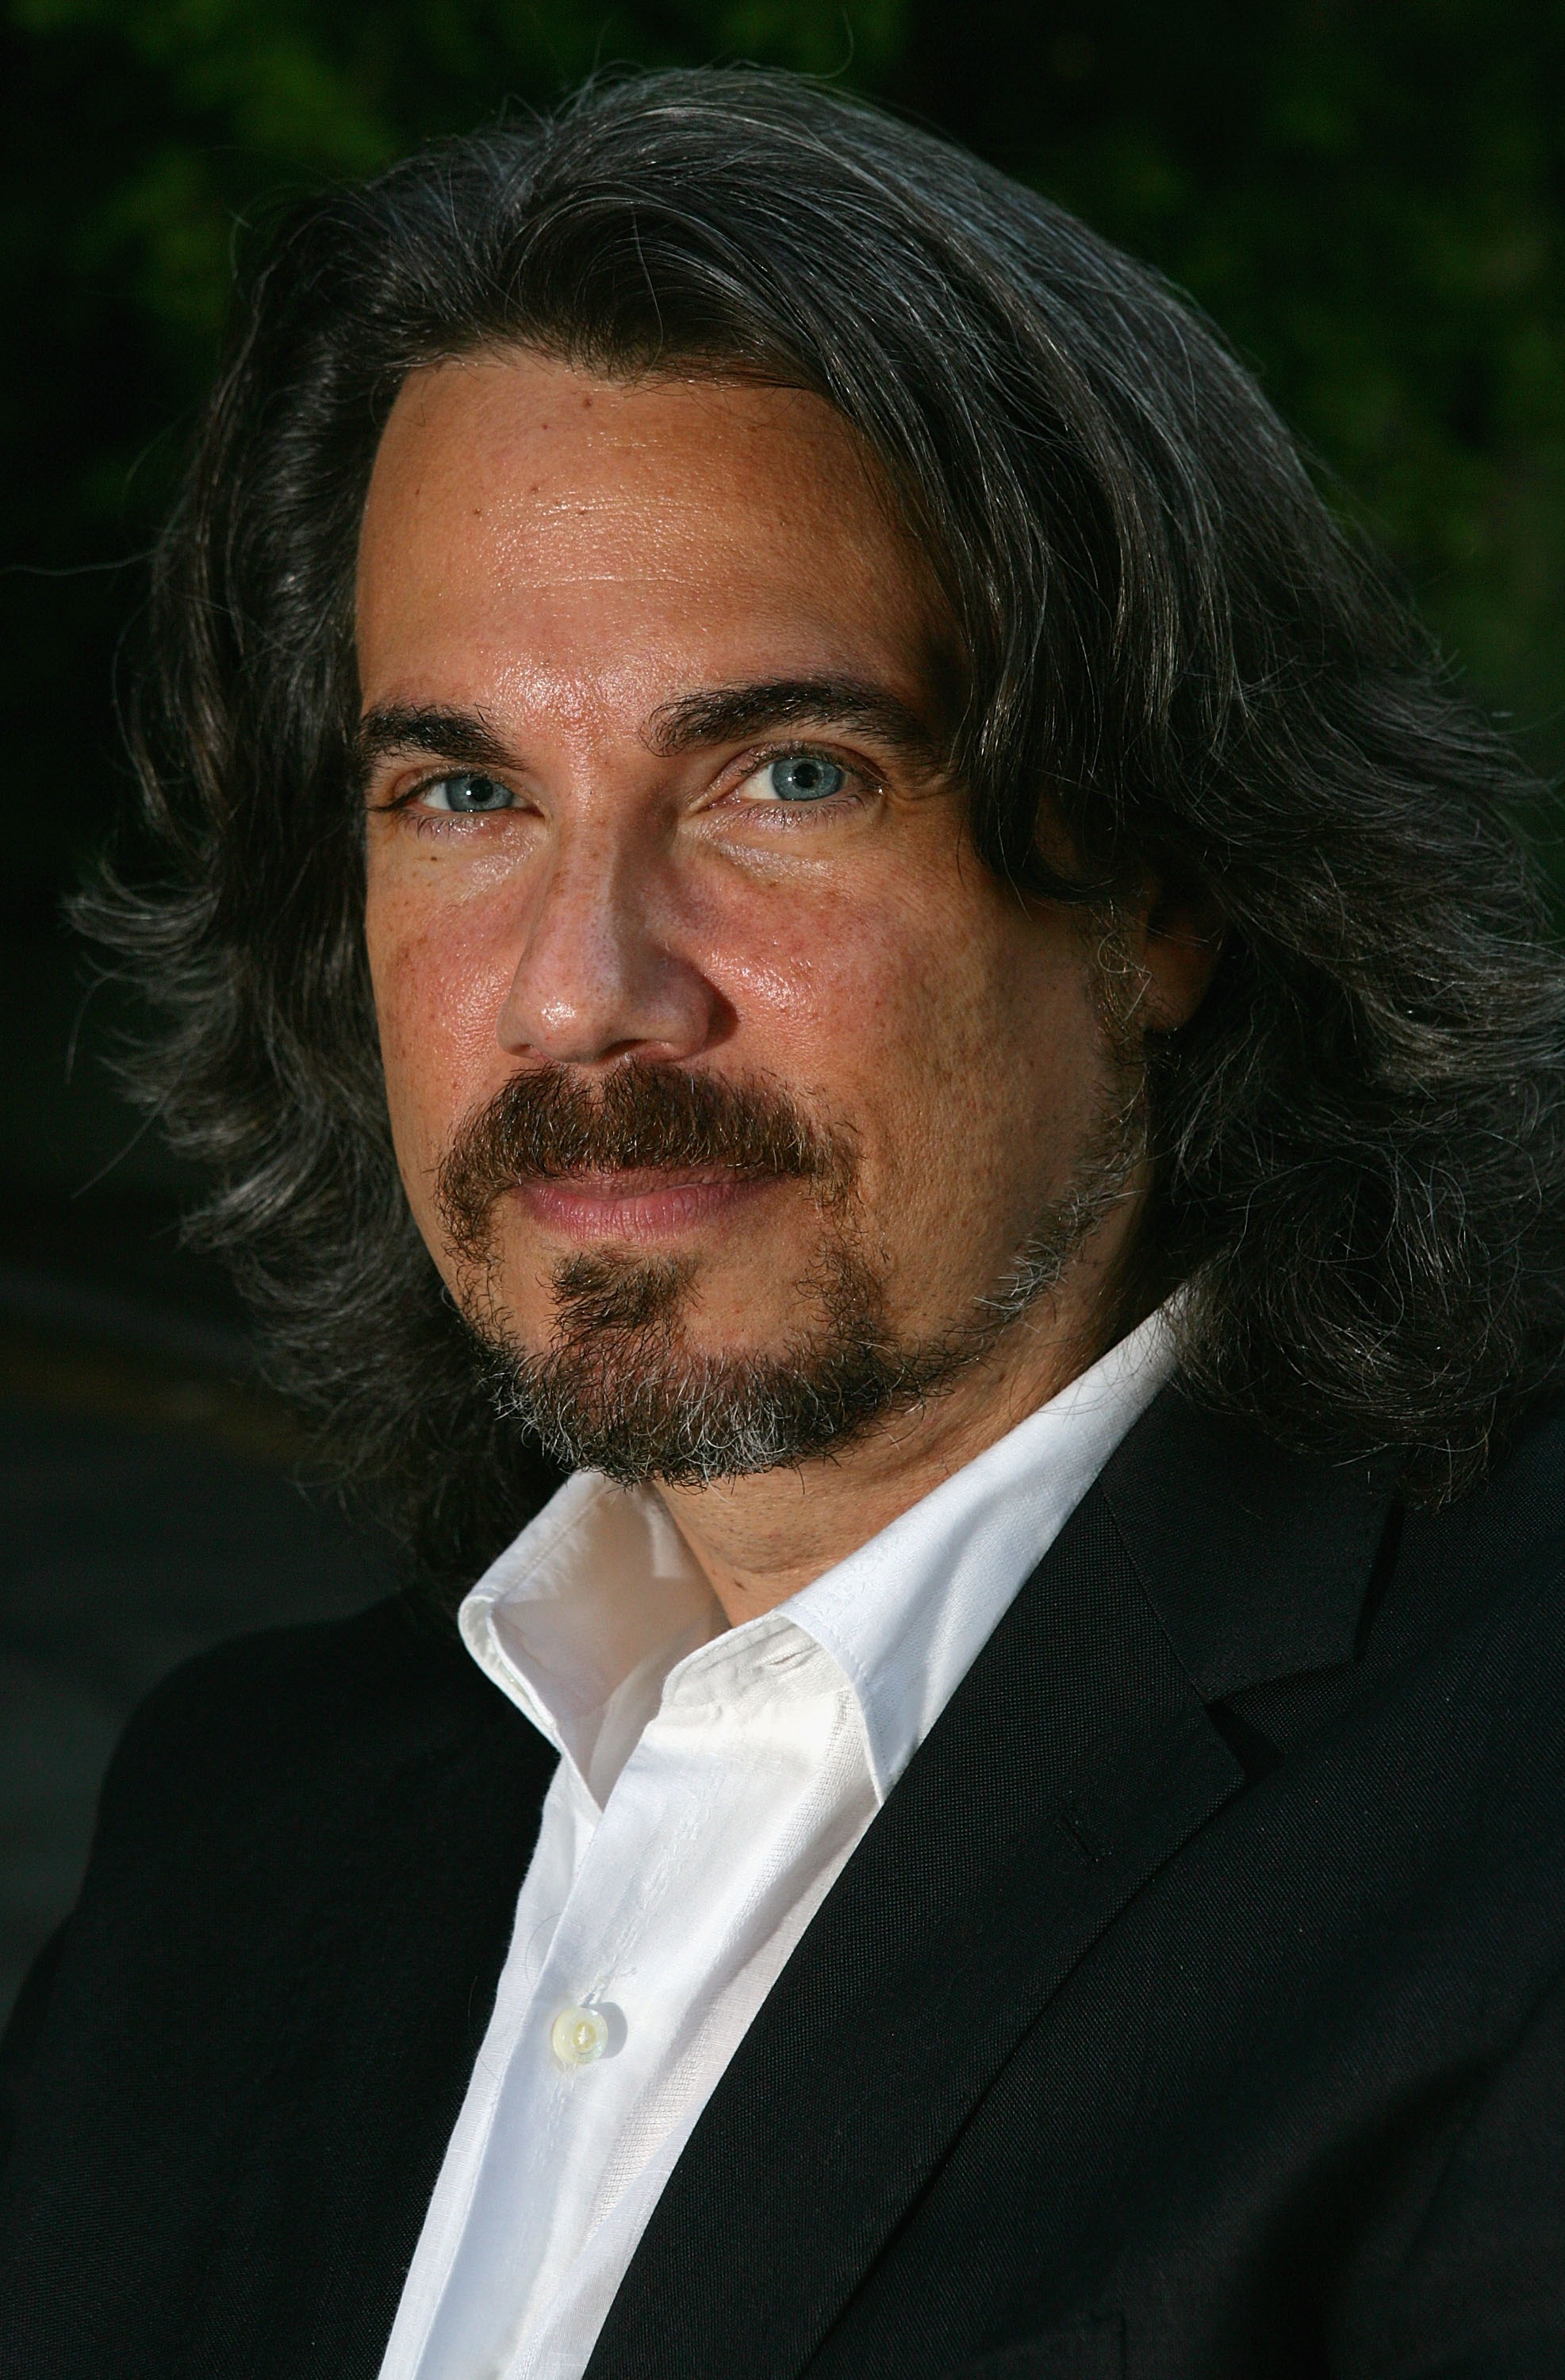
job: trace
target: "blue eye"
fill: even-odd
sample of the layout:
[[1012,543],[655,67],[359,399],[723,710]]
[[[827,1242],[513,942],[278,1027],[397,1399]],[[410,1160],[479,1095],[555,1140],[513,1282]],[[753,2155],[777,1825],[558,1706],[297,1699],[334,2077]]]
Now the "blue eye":
[[800,754],[772,761],[765,772],[770,790],[781,800],[798,803],[819,802],[837,795],[846,783],[846,771],[831,760],[817,755]]
[[474,772],[458,772],[439,779],[425,791],[433,807],[445,808],[453,812],[468,814],[504,809],[512,806],[513,797],[509,789],[492,778]]

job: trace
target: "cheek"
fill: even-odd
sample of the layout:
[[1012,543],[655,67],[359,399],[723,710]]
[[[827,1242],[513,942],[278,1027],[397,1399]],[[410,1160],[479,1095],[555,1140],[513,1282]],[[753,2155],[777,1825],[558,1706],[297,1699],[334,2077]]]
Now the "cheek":
[[753,888],[745,902],[685,913],[693,947],[702,948],[706,971],[736,1022],[735,1060],[747,1070],[775,1073],[798,1093],[818,1098],[832,1112],[856,1120],[869,1087],[883,1076],[887,1054],[920,1033],[927,976],[916,921],[899,913],[897,905],[832,888],[779,896],[770,888]]
[[479,916],[456,905],[429,905],[401,887],[377,888],[372,876],[366,911],[366,939],[394,1140],[416,1213],[428,1208],[427,1181],[461,1118],[493,1092],[507,1069],[495,1039],[495,1023],[510,980],[505,956]]
[[1009,1240],[1045,1198],[1065,1190],[1082,1137],[1096,1118],[1102,1089],[1102,1051],[1089,964],[1068,928],[1027,922],[981,896],[973,903],[876,905],[795,938],[780,1013],[782,1063],[796,1084],[816,1086],[832,1111],[851,1120],[861,1142],[861,1185],[885,1247],[921,1246],[929,1256],[955,1232],[979,1264],[989,1262],[989,1235]]

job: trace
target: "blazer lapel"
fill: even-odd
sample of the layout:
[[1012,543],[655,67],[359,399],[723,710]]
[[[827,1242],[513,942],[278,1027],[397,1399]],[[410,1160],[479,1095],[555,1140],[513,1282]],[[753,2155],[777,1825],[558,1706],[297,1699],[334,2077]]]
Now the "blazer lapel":
[[[1025,2030],[1131,1896],[1245,1782],[1243,1769],[1210,1720],[1176,1637],[1215,1635],[1211,1610],[1244,1589],[1273,1616],[1250,1616],[1244,1666],[1280,1675],[1306,1634],[1293,1585],[1330,1582],[1335,1619],[1316,1625],[1310,1656],[1333,1658],[1361,1600],[1385,1501],[1368,1497],[1352,1529],[1340,1526],[1341,1476],[1287,1529],[1292,1459],[1280,1456],[1207,1562],[1201,1536],[1165,1526],[1166,1494],[1189,1512],[1223,1486],[1223,1433],[1167,1394],[1144,1420],[1032,1576],[855,1852],[741,2045],[664,2191],[601,2332],[586,2380],[718,2380],[742,2368],[752,2380],[793,2380]],[[1179,1585],[1174,1551],[1201,1585]]]

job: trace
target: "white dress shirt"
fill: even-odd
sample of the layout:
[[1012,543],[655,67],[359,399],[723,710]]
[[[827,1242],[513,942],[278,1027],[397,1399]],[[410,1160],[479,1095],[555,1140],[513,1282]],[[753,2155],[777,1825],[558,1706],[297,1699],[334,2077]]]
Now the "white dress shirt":
[[766,1615],[732,1629],[656,1492],[622,1490],[590,1472],[571,1478],[466,1598],[459,1621],[472,1657],[564,1755],[548,1793],[492,2013],[425,2220],[384,2359],[380,2380],[578,2380],[652,2208],[713,2087],[816,1909],[1024,1582],[1172,1366],[1163,1318],[1153,1316],[1065,1390],[809,1586]]

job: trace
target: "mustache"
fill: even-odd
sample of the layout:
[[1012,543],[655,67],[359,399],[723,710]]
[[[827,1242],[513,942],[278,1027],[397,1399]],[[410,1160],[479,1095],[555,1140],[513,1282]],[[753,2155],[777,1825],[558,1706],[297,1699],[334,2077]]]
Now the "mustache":
[[823,1198],[841,1198],[852,1185],[855,1166],[851,1138],[843,1129],[819,1126],[780,1085],[759,1078],[739,1079],[630,1060],[591,1082],[563,1064],[548,1062],[515,1075],[459,1127],[437,1171],[435,1189],[443,1217],[459,1253],[481,1255],[493,1206],[506,1191],[528,1183],[593,1173],[721,1168],[749,1178],[791,1178],[811,1183]]

